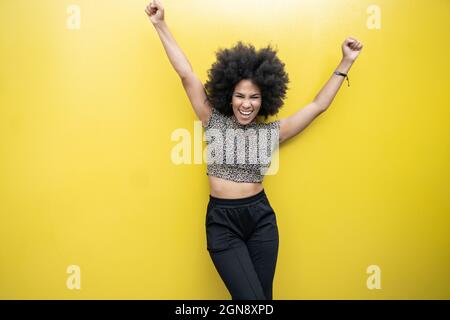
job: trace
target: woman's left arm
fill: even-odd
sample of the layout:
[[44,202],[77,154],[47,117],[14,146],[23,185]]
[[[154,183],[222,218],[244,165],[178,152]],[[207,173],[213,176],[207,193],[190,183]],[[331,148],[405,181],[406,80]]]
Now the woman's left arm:
[[[279,137],[280,143],[298,134],[310,124],[317,116],[326,111],[336,95],[343,82],[345,77],[341,75],[337,75],[333,72],[330,78],[316,96],[313,101],[292,115],[286,118],[280,119],[280,132]],[[342,43],[342,52],[343,56],[335,71],[347,74],[354,62],[361,52],[363,44],[354,38],[349,37]]]

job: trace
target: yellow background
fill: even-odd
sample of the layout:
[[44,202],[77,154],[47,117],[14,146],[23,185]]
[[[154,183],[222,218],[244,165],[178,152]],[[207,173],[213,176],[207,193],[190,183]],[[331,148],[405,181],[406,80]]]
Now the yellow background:
[[[181,127],[193,132],[195,117],[179,79],[168,60],[157,34],[144,12],[147,2],[109,0],[41,1],[7,0],[0,1],[0,299],[21,299],[230,299],[229,295],[207,253],[204,223],[209,192],[205,164],[173,165],[170,156],[173,146],[170,133]],[[287,117],[313,99],[341,59],[341,42],[350,35],[364,42],[364,50],[349,73],[350,88],[345,80],[332,105],[302,133],[281,146],[279,173],[265,178],[264,186],[277,215],[280,233],[280,248],[274,284],[274,299],[450,299],[449,213],[450,161],[449,55],[450,4],[448,0],[419,1],[401,0],[376,0],[381,10],[381,30],[367,28],[367,8],[373,1],[165,0],[164,5],[167,24],[203,83],[218,48],[228,47],[241,40],[259,48],[270,43],[276,45],[291,80],[287,98],[277,118]],[[81,10],[81,29],[73,30],[66,28],[68,4],[78,4]],[[381,290],[369,290],[366,286],[368,265],[381,267]],[[68,265],[81,267],[81,290],[69,290],[66,285]]]

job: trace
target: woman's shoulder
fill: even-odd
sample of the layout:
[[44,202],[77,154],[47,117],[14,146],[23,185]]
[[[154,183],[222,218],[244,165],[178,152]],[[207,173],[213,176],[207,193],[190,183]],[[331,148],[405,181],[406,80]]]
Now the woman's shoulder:
[[224,122],[228,117],[220,112],[219,110],[214,107],[211,107],[211,110],[210,115],[208,119],[204,125],[203,123],[203,127],[206,129],[210,129],[209,128],[215,127],[220,124],[223,124]]
[[275,129],[279,130],[280,126],[280,121],[278,118],[277,120],[269,121],[265,121],[261,120],[257,123],[258,127],[266,129]]

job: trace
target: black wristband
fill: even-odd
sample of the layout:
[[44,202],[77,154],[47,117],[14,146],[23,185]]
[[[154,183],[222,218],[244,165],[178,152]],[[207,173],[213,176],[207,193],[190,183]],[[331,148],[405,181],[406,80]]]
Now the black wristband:
[[349,81],[348,75],[345,73],[340,72],[336,70],[334,72],[335,75],[342,76],[346,78],[348,82],[348,86],[350,86]]

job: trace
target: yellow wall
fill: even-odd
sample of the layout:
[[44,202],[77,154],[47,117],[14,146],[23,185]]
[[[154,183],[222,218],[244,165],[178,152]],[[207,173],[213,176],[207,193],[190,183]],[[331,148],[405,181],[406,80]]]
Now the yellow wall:
[[[168,60],[158,36],[144,12],[147,1],[89,0],[59,1],[1,0],[0,6],[0,299],[89,299],[93,298],[178,299],[230,299],[207,253],[204,225],[208,195],[206,163],[176,166],[171,160],[171,132],[186,127],[193,134],[195,117],[179,79]],[[302,133],[281,146],[279,173],[265,178],[265,188],[279,221],[280,248],[274,284],[274,299],[413,299],[450,298],[449,212],[450,160],[449,56],[450,4],[448,0],[418,1],[402,0],[354,1],[165,0],[166,22],[203,82],[215,57],[214,51],[242,40],[258,47],[276,43],[291,80],[287,100],[278,118],[290,115],[312,99],[334,70],[341,56],[340,45],[347,35],[360,39],[366,45],[349,74],[350,88],[345,82],[330,108]],[[81,290],[68,290],[66,268],[72,264],[81,267]],[[368,265],[381,267],[381,289],[369,290],[366,285]],[[67,6],[77,4],[81,10],[81,29],[67,29]],[[374,3],[381,9],[381,29],[369,29],[367,8]]]

